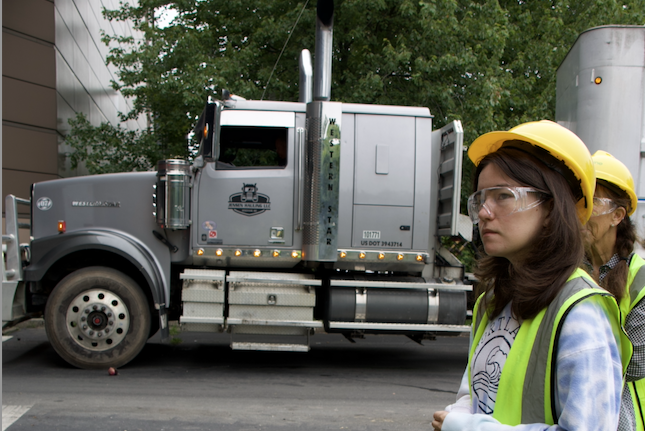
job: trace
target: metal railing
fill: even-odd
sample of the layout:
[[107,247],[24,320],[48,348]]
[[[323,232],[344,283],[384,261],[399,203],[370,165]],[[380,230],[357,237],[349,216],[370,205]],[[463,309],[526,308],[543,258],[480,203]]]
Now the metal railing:
[[19,240],[19,229],[23,228],[30,229],[30,223],[19,222],[18,217],[17,204],[31,206],[31,201],[27,199],[23,199],[9,194],[5,199],[5,218],[6,234],[2,234],[3,270],[3,281],[21,281],[23,277],[22,266],[22,249]]
[[[2,292],[2,311],[3,329],[31,317],[26,312],[26,298],[23,280],[23,260],[29,259],[29,246],[19,244],[19,228],[30,228],[30,223],[19,223],[17,205],[31,205],[30,200],[18,198],[12,195],[8,195],[5,200],[5,224],[6,234],[2,234],[2,271],[3,275]],[[23,258],[23,252],[27,255]]]

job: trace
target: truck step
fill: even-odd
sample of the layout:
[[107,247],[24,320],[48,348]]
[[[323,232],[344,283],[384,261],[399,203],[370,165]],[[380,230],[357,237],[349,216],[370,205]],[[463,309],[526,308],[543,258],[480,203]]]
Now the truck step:
[[224,322],[224,317],[206,317],[184,316],[180,316],[179,323],[193,323],[214,324],[218,324],[222,325]]
[[305,344],[291,344],[269,343],[238,342],[231,342],[231,350],[241,350],[264,351],[278,351],[301,352],[308,352],[311,348]]
[[227,320],[227,325],[245,325],[262,326],[285,327],[293,327],[316,328],[323,328],[323,322],[314,320],[299,321],[297,320],[274,320],[260,319],[238,318],[233,318],[229,317]]

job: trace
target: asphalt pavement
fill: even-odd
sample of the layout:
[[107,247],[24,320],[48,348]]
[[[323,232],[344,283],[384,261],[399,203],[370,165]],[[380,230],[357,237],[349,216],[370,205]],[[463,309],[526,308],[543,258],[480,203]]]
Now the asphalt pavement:
[[443,337],[418,344],[403,336],[368,336],[351,343],[340,334],[317,334],[311,337],[311,351],[307,353],[231,351],[228,334],[178,333],[173,342],[161,342],[156,335],[148,342],[139,356],[118,371],[118,376],[109,376],[107,370],[83,370],[74,368],[59,358],[49,343],[41,323],[31,322],[8,334],[11,338],[3,342],[2,356],[3,368],[3,430],[118,430],[123,431],[146,430],[323,430],[338,429],[367,430],[429,430],[433,412],[453,402],[466,362],[468,337]]

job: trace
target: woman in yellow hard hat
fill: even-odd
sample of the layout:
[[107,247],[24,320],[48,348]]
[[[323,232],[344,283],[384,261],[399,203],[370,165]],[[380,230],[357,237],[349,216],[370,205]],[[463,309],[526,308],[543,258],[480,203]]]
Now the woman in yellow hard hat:
[[591,155],[582,141],[573,133],[549,120],[522,124],[508,131],[490,132],[476,139],[467,153],[476,166],[474,192],[468,200],[469,216],[478,226],[484,249],[475,271],[483,290],[474,307],[469,360],[455,404],[448,406],[445,411],[435,412],[432,424],[435,430],[506,430],[518,425],[535,425],[521,429],[586,430],[610,431],[618,426],[623,367],[621,357],[631,355],[630,345],[621,329],[618,305],[612,296],[602,289],[580,268],[584,253],[582,226],[591,216],[595,179]]
[[614,295],[619,302],[624,326],[633,345],[634,353],[626,371],[626,383],[623,390],[619,425],[618,430],[644,430],[642,407],[645,408],[645,381],[641,380],[645,377],[645,301],[641,301],[645,295],[645,261],[633,252],[636,237],[636,229],[630,218],[637,206],[637,199],[632,175],[624,164],[607,152],[598,150],[593,156],[597,182],[593,203],[592,215],[586,226],[585,235],[586,253],[584,267],[593,277],[596,282]]

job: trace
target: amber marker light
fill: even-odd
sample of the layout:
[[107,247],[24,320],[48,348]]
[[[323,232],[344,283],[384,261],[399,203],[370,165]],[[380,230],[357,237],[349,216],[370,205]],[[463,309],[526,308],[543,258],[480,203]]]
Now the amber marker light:
[[241,256],[242,253],[241,250],[235,250],[234,255],[237,257]]
[[202,256],[204,253],[204,249],[201,249],[201,248],[197,250],[197,254],[198,256]]
[[400,253],[397,255],[397,259],[399,260],[403,260],[404,259],[404,255]]
[[256,257],[260,257],[261,255],[261,251],[256,249],[255,251],[254,249],[253,256]]
[[274,250],[272,254],[274,258],[275,257],[279,257],[280,255],[280,251],[278,250]]
[[348,254],[344,251],[341,251],[340,254],[340,258],[345,258],[347,255]]
[[215,253],[216,255],[217,256],[222,256],[223,252],[223,250],[222,249],[218,249],[218,251],[217,249]]
[[381,252],[380,252],[378,256],[378,259],[383,260],[385,257],[385,253]]
[[59,233],[65,233],[66,231],[66,222],[64,221],[58,221],[57,225],[57,229]]
[[298,258],[298,251],[292,251],[291,255],[293,259],[294,258]]
[[602,77],[595,77],[594,82],[594,83],[598,85],[602,83]]
[[208,125],[207,123],[204,127],[203,132],[203,136],[206,137],[208,136]]
[[420,262],[424,260],[424,259],[423,255],[419,254],[416,256],[416,260]]
[[364,259],[366,257],[366,253],[364,252],[360,252],[359,254],[359,258],[362,259]]

